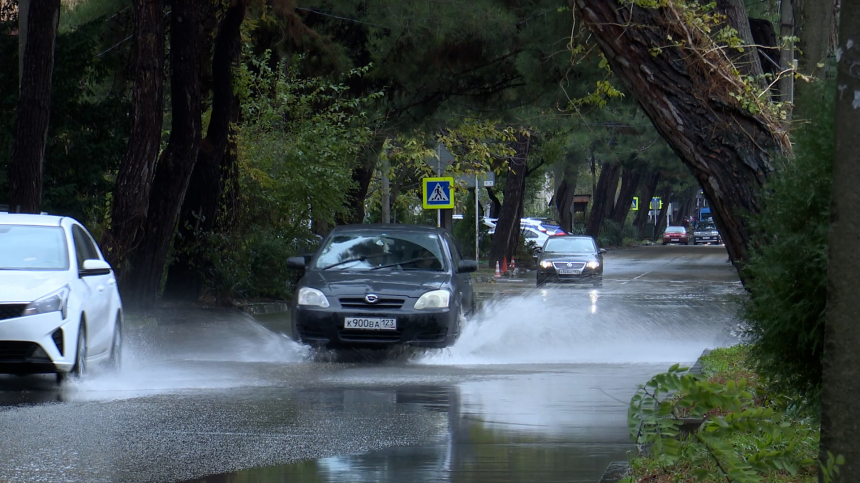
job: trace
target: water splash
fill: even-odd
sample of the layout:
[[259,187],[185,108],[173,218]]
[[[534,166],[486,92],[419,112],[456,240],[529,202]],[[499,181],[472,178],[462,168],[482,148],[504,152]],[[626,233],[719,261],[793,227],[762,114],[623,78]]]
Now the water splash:
[[421,364],[450,365],[584,363],[651,363],[695,361],[704,349],[725,345],[725,328],[730,317],[724,312],[713,313],[679,302],[664,301],[657,304],[636,305],[617,297],[604,297],[599,290],[567,289],[560,288],[535,291],[489,303],[467,323],[459,340],[452,347],[419,355],[413,362]]

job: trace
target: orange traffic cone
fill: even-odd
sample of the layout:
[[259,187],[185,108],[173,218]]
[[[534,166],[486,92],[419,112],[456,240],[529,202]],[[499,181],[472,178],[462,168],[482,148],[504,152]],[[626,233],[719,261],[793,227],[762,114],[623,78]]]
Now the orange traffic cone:
[[500,266],[499,262],[498,261],[496,262],[494,278],[499,278],[501,277]]
[[502,273],[507,274],[508,268],[507,260],[505,256],[505,258],[503,258],[501,269],[502,267]]

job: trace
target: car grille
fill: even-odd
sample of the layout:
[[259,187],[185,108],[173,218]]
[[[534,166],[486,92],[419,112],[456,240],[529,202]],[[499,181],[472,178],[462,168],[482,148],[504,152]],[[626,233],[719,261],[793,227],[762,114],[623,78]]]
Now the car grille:
[[22,316],[27,305],[28,304],[0,304],[0,320],[18,317]]
[[371,341],[394,342],[400,341],[401,337],[401,331],[356,331],[343,329],[339,329],[339,338],[344,341]]
[[580,270],[584,269],[586,262],[553,262],[553,266],[557,269],[576,269]]
[[339,299],[340,303],[343,308],[356,309],[371,310],[400,309],[403,305],[405,301],[403,298],[380,298],[374,303],[369,303],[362,297],[343,297]]
[[24,362],[33,352],[37,348],[37,344],[31,342],[15,341],[0,341],[0,362]]

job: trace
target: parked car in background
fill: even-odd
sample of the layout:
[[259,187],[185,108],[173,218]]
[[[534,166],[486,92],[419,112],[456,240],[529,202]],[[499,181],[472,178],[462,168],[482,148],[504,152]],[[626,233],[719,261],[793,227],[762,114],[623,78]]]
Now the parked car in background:
[[0,372],[15,374],[55,373],[60,383],[70,375],[81,377],[92,363],[106,363],[115,369],[121,364],[123,310],[113,271],[90,234],[80,223],[70,217],[0,213]]
[[536,286],[541,287],[549,283],[591,283],[596,287],[602,286],[603,265],[603,254],[607,250],[598,248],[594,238],[587,236],[569,236],[549,236],[538,258],[538,265],[536,277]]
[[540,252],[545,243],[551,237],[547,233],[539,231],[538,229],[533,226],[527,225],[523,225],[521,228],[521,232],[526,242],[527,243],[531,242],[535,244],[535,251]]
[[303,343],[335,349],[370,347],[377,348],[400,344],[427,347],[448,347],[459,338],[464,320],[475,308],[470,276],[477,268],[477,262],[463,259],[454,240],[448,232],[440,228],[414,225],[383,224],[379,225],[350,225],[335,227],[308,263],[301,257],[289,258],[288,267],[305,270],[292,303],[293,335]]
[[521,224],[525,226],[530,226],[550,236],[564,235],[566,234],[557,223],[550,222],[551,220],[540,218],[521,218]]
[[715,225],[710,221],[704,221],[697,224],[694,231],[694,245],[703,244],[722,244],[722,239]]
[[664,232],[662,236],[662,241],[663,245],[674,243],[686,245],[688,244],[688,233],[685,227],[681,226],[668,226]]

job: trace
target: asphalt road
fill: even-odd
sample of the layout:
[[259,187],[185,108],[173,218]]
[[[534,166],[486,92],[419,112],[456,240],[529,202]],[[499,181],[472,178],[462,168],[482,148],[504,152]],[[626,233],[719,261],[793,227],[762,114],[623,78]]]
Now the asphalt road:
[[0,481],[91,482],[259,482],[327,482],[402,481],[503,482],[596,482],[609,462],[622,459],[631,447],[626,428],[626,407],[637,386],[674,363],[692,364],[704,349],[733,343],[739,283],[722,247],[658,246],[608,252],[603,289],[568,287],[537,290],[525,282],[481,286],[485,304],[453,348],[437,351],[397,351],[383,355],[360,353],[345,360],[298,346],[283,335],[287,323],[281,314],[258,319],[225,310],[175,310],[132,321],[126,331],[126,361],[120,374],[94,373],[83,381],[58,389],[50,376],[0,376]]

